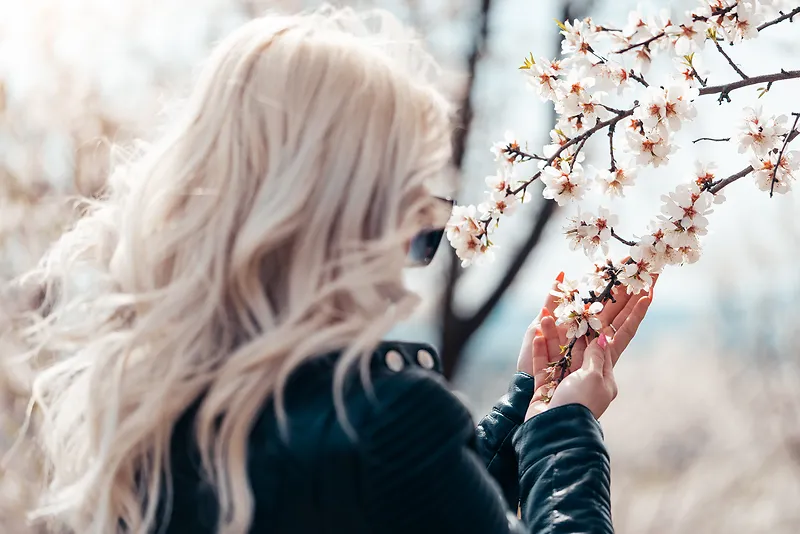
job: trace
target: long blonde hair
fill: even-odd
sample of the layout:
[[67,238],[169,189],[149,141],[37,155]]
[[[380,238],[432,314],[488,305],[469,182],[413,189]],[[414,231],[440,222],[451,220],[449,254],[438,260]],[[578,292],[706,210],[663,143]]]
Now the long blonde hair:
[[401,25],[386,13],[325,9],[298,16],[265,16],[244,25],[216,47],[192,95],[158,141],[111,175],[105,196],[87,202],[85,216],[52,247],[37,269],[25,278],[46,285],[44,302],[27,330],[39,371],[33,385],[32,404],[41,415],[40,433],[47,469],[47,488],[34,516],[71,531],[93,534],[152,532],[156,527],[158,503],[169,496],[169,445],[174,423],[193,402],[202,397],[194,429],[206,475],[219,494],[219,533],[238,534],[248,531],[255,508],[246,470],[247,439],[255,418],[268,399],[274,399],[279,417],[283,416],[282,390],[293,370],[316,355],[344,347],[335,375],[336,405],[341,408],[341,385],[354,363],[363,363],[381,337],[416,302],[401,284],[406,241],[427,224],[432,202],[425,185],[446,167],[450,150],[448,105],[434,88],[435,64]]

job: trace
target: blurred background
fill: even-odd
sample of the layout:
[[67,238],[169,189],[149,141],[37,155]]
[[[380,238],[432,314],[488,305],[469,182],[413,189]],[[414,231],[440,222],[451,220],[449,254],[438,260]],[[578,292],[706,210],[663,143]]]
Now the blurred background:
[[[800,292],[799,196],[792,194],[771,199],[745,178],[725,191],[729,201],[715,209],[703,259],[696,265],[668,269],[660,281],[648,319],[618,369],[619,397],[602,420],[612,459],[615,525],[619,533],[800,533],[800,341],[795,298]],[[268,10],[295,11],[319,5],[317,1],[159,0],[0,0],[0,283],[33,266],[49,243],[75,218],[70,197],[96,194],[106,178],[110,147],[148,137],[160,123],[169,102],[186,94],[194,74],[216,40],[243,22]],[[553,113],[529,88],[517,68],[526,55],[556,57],[560,39],[553,19],[590,17],[613,28],[624,25],[636,2],[624,0],[366,0],[339,3],[388,9],[416,27],[446,70],[445,89],[461,110],[455,134],[456,164],[461,170],[457,195],[462,204],[480,201],[484,177],[495,172],[489,146],[510,129],[536,149],[547,141]],[[498,256],[495,263],[462,271],[445,245],[430,268],[408,273],[408,283],[423,296],[424,304],[413,318],[396,329],[393,337],[428,340],[442,349],[448,373],[477,418],[503,393],[514,368],[521,338],[559,271],[578,279],[589,266],[581,254],[570,252],[560,230],[567,212],[537,199],[505,222],[496,237]],[[667,169],[643,171],[627,198],[607,204],[620,216],[622,235],[639,234],[659,211],[660,195],[689,180],[695,159],[716,162],[723,177],[747,165],[734,144],[690,142],[701,136],[728,137],[743,106],[759,103],[775,114],[800,111],[796,81],[777,85],[758,102],[755,88],[734,93],[732,105],[705,101],[697,120],[680,131],[681,150]],[[757,40],[738,45],[730,52],[745,72],[752,75],[800,68],[799,22],[776,25]],[[0,335],[0,453],[8,450],[17,435],[26,404],[25,379],[8,363],[17,351],[12,332]],[[0,532],[27,532],[22,511],[35,490],[36,463],[34,458],[0,467]],[[702,54],[715,84],[734,80],[736,76],[712,48]],[[644,14],[667,8],[677,15],[695,6],[695,0],[638,3]],[[605,164],[606,145],[587,144],[587,163]],[[667,63],[654,65],[650,78],[667,77]],[[0,302],[0,314],[19,303]]]

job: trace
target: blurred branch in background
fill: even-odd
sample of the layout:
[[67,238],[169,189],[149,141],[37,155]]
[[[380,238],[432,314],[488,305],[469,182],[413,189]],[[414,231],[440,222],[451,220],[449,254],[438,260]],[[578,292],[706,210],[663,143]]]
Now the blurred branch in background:
[[[535,209],[528,207],[533,213],[533,221],[526,239],[519,247],[503,274],[500,281],[483,303],[473,313],[465,314],[457,310],[455,299],[462,270],[455,255],[450,249],[451,262],[443,296],[441,316],[441,353],[444,375],[451,380],[456,374],[468,344],[499,304],[537,247],[557,207],[555,202],[547,201],[537,194],[531,196],[538,199]],[[473,48],[468,63],[468,84],[460,115],[460,127],[454,141],[454,165],[464,173],[464,157],[473,117],[473,95],[479,63],[489,43],[490,20],[492,1],[482,0],[482,7]],[[594,0],[561,0],[560,21],[586,17],[594,5]],[[556,50],[560,50],[561,34],[553,24]],[[549,140],[550,125],[555,123],[554,111],[543,135]]]

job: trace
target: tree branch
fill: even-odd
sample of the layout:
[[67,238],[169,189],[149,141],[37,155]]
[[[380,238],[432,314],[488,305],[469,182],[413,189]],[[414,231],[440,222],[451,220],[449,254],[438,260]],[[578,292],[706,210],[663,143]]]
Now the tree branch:
[[720,94],[720,100],[724,99],[732,91],[745,87],[762,83],[770,83],[778,81],[800,78],[800,70],[792,71],[787,71],[782,69],[779,73],[749,77],[746,79],[723,85],[705,87],[700,89],[700,95],[703,96],[713,94]]
[[718,41],[715,39],[713,40],[717,49],[720,53],[727,61],[734,70],[744,79],[748,79],[748,76],[739,68],[728,54],[724,50]]
[[[748,166],[740,171],[724,179],[711,183],[707,190],[713,194],[716,194],[732,183],[746,176],[755,170],[752,166]],[[794,130],[789,132],[787,135],[784,146],[791,142],[800,135],[800,131]],[[796,116],[798,114],[792,114]]]
[[[474,116],[474,90],[478,64],[487,44],[489,35],[489,18],[492,6],[492,0],[482,0],[479,22],[473,47],[467,62],[468,83],[459,115],[460,128],[454,133],[453,148],[453,165],[458,169],[463,170],[466,153],[467,141]],[[451,260],[448,275],[443,294],[442,327],[443,335],[442,360],[443,372],[446,377],[451,377],[457,367],[459,358],[461,354],[461,347],[449,347],[448,333],[453,332],[457,333],[462,331],[463,320],[454,310],[455,290],[462,273],[460,263],[451,248]]]
[[752,166],[749,166],[734,174],[727,178],[721,180],[713,184],[713,185],[707,190],[713,194],[716,194],[724,188],[734,182],[749,174],[754,170]]
[[[578,143],[583,143],[596,132],[601,130],[606,127],[614,125],[623,119],[632,115],[639,102],[635,102],[633,107],[619,114],[612,118],[605,121],[599,122],[591,129],[573,138],[562,146],[548,159],[543,168],[549,167],[565,150]],[[543,170],[540,170],[530,179],[509,193],[515,195],[523,191],[533,182],[541,176]]]
[[774,188],[777,181],[777,173],[780,168],[782,159],[786,149],[795,134],[798,122],[800,119],[800,113],[791,113],[795,116],[795,120],[791,129],[787,134],[781,149],[779,153],[777,161],[774,168],[770,188],[770,198],[772,198],[774,194]]
[[760,25],[757,29],[761,31],[771,26],[779,23],[787,19],[793,22],[791,19],[796,15],[800,14],[800,5],[791,11],[773,20]]
[[500,282],[486,301],[464,325],[471,330],[477,330],[488,317],[519,273],[527,260],[530,253],[538,244],[550,219],[558,207],[557,202],[544,200],[536,219],[532,231],[515,256]]

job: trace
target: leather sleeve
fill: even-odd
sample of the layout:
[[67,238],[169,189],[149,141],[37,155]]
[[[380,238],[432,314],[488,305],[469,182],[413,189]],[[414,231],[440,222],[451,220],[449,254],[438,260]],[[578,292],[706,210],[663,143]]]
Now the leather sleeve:
[[495,480],[489,475],[481,458],[472,447],[475,437],[471,418],[466,408],[449,390],[441,376],[414,369],[377,379],[374,385],[375,409],[361,427],[359,434],[362,499],[372,530],[387,534],[405,534],[411,532],[456,532],[460,534],[611,533],[609,462],[598,423],[584,406],[572,405],[550,410],[520,425],[512,439],[518,460],[519,484],[523,522],[516,520],[516,508],[508,507]]
[[474,439],[474,428],[469,412],[447,388],[442,378],[436,374],[411,369],[374,384],[377,408],[359,434],[362,462],[364,506],[368,513],[373,531],[385,534],[405,534],[413,532],[457,532],[461,534],[486,534],[523,533],[514,513],[508,509],[494,480],[489,476],[481,459],[470,446]]
[[476,451],[486,467],[489,473],[500,486],[509,508],[516,509],[519,502],[519,479],[516,453],[513,446],[512,439],[518,427],[522,424],[533,393],[534,379],[526,373],[517,372],[513,377],[507,393],[478,424],[475,431],[476,439],[475,445]]
[[574,404],[552,409],[534,417],[520,426],[513,439],[519,462],[521,505],[522,517],[530,532],[547,532],[553,534],[582,533],[613,534],[610,500],[610,465],[600,426],[590,411],[582,405]]

